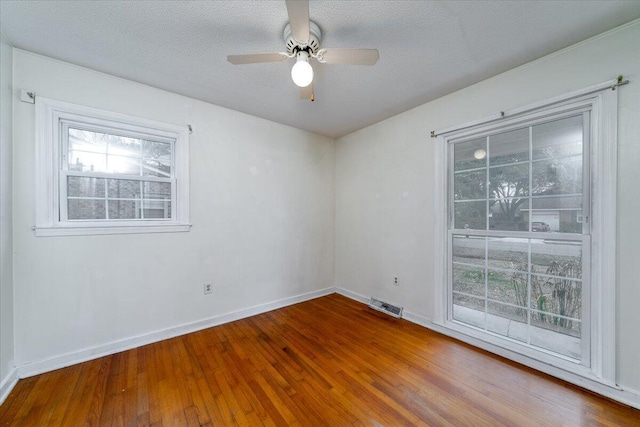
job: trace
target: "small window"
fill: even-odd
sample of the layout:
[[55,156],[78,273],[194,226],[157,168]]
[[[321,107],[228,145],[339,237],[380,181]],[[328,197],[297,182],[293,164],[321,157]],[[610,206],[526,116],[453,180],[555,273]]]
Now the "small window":
[[188,231],[188,132],[180,127],[41,98],[37,100],[38,139],[37,152],[39,166],[38,189],[38,209],[36,235],[100,234],[151,232]]

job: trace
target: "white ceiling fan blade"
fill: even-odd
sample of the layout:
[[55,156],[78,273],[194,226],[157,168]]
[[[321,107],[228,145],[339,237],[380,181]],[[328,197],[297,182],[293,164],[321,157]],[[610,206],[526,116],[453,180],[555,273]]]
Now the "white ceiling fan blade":
[[286,0],[286,4],[292,33],[293,37],[300,43],[305,44],[309,39],[309,4],[308,0]]
[[318,53],[318,59],[320,63],[335,64],[366,65],[373,65],[379,60],[379,54],[377,49],[360,49],[338,48],[331,48],[329,49],[321,49]]
[[308,86],[300,88],[300,99],[303,100],[308,100],[313,101],[315,100],[314,93],[313,83],[312,83],[308,85]]
[[260,54],[231,55],[229,54],[227,58],[229,62],[236,65],[256,63],[277,62],[286,60],[290,58],[289,54],[283,53],[262,53]]

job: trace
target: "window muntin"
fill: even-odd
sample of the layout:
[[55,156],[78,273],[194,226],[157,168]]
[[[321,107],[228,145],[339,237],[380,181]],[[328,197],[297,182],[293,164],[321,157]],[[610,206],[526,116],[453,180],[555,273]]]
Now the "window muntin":
[[589,364],[588,310],[584,309],[588,296],[582,273],[589,251],[588,225],[581,220],[587,214],[588,192],[588,132],[590,113],[586,110],[522,124],[511,129],[487,132],[464,140],[451,140],[450,205],[449,318],[454,321],[585,365]]

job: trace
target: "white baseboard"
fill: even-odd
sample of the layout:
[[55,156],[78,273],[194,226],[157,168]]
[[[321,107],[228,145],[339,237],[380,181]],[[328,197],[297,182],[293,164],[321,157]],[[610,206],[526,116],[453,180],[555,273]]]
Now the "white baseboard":
[[335,292],[339,294],[362,303],[366,304],[369,302],[369,298],[357,293],[350,290],[344,288],[336,287]]
[[0,405],[2,405],[19,380],[18,373],[16,368],[12,368],[6,376],[1,380],[0,385]]
[[[632,390],[609,386],[536,360],[503,348],[477,339],[434,323],[423,316],[404,310],[403,315],[404,319],[411,322],[479,348],[547,374],[632,407],[640,410],[640,393]],[[366,304],[369,298],[347,289],[336,287],[336,292],[354,300]]]
[[171,338],[252,316],[298,303],[331,294],[335,292],[334,286],[327,288],[298,295],[251,307],[237,311],[194,322],[173,327],[151,333],[129,338],[43,360],[18,366],[16,380],[36,375],[98,358],[134,348]]

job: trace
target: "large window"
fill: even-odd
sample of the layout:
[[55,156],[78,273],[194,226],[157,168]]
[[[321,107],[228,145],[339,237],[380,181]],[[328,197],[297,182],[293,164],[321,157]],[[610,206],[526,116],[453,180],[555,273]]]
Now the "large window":
[[439,132],[444,168],[437,172],[443,189],[441,199],[447,212],[438,221],[444,229],[438,244],[443,248],[443,259],[435,274],[444,286],[438,292],[435,321],[458,337],[469,337],[475,343],[487,343],[486,349],[501,348],[500,353],[521,361],[523,355],[535,367],[538,362],[608,384],[615,383],[615,225],[617,92],[611,89],[613,81],[489,119]]
[[37,145],[40,168],[38,183],[38,223],[35,231],[40,235],[89,234],[188,230],[188,140],[186,130],[175,126],[44,99],[38,99],[39,136]]
[[518,342],[531,347],[545,350],[579,361],[588,358],[588,329],[583,327],[588,321],[588,286],[584,286],[583,270],[589,248],[589,228],[586,222],[579,223],[579,218],[587,215],[584,201],[588,199],[588,160],[589,111],[572,111],[564,114],[519,125],[511,129],[489,130],[481,136],[451,141],[451,209],[454,215],[450,226],[451,266],[451,311],[453,320]]

